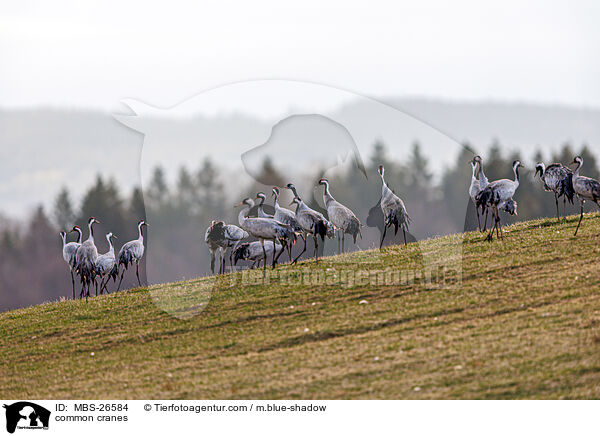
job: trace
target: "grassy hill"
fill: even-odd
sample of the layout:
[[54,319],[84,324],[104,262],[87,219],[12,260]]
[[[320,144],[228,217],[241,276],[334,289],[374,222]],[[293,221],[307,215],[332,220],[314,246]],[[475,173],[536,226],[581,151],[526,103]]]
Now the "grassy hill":
[[[311,261],[292,268],[286,265],[276,271],[332,271],[359,267],[365,270],[395,269],[418,263],[422,253],[444,256],[446,245],[461,242],[463,275],[461,288],[431,289],[419,282],[412,285],[322,283],[315,285],[273,281],[267,286],[246,281],[233,286],[240,274],[216,280],[207,278],[128,291],[83,301],[62,301],[0,314],[0,398],[199,398],[600,398],[600,216],[592,213],[585,218],[578,236],[573,237],[577,216],[562,225],[553,220],[529,221],[506,228],[504,241],[484,242],[480,233],[450,236],[408,245],[326,258],[316,267]],[[188,320],[179,319],[157,308],[152,297],[171,294],[204,311]],[[214,286],[209,302],[205,291]]]

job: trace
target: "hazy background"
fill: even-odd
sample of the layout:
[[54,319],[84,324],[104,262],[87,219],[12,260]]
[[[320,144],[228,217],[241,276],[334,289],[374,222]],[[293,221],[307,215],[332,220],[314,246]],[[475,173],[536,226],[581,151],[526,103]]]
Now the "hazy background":
[[[517,155],[531,167],[538,149],[545,160],[587,150],[587,174],[596,175],[595,162],[589,160],[600,152],[600,49],[600,5],[596,2],[504,2],[492,5],[474,1],[441,2],[369,2],[365,7],[344,2],[303,2],[293,5],[270,2],[207,2],[193,3],[105,2],[96,5],[78,2],[24,2],[0,5],[0,240],[0,308],[23,306],[63,295],[68,272],[61,258],[57,227],[82,221],[95,210],[105,215],[108,203],[122,242],[135,236],[135,223],[144,210],[140,186],[143,180],[151,180],[160,166],[170,193],[150,211],[164,219],[165,239],[170,235],[173,249],[189,238],[165,230],[185,214],[187,226],[194,219],[198,247],[187,254],[198,257],[189,265],[165,251],[165,280],[205,273],[205,248],[200,241],[208,217],[191,210],[174,217],[183,187],[201,188],[194,176],[209,161],[214,167],[215,192],[222,197],[218,215],[235,220],[230,204],[258,187],[243,173],[240,153],[258,145],[249,139],[253,131],[272,126],[283,113],[294,113],[294,98],[274,111],[267,94],[261,98],[239,98],[234,107],[215,104],[202,113],[184,109],[207,90],[246,80],[281,79],[317,83],[379,100],[421,121],[427,129],[401,129],[381,139],[397,169],[396,189],[416,188],[409,175],[416,141],[427,161],[427,180],[418,182],[427,189],[427,201],[452,217],[445,222],[430,222],[425,236],[462,230],[467,209],[466,184],[470,175],[462,142],[499,166],[487,175],[510,176],[503,168]],[[138,100],[161,110],[152,120],[154,146],[168,153],[147,153],[140,169],[144,135],[120,124],[112,115],[132,113],[122,101]],[[361,97],[336,99],[320,93],[298,96],[347,119],[368,120],[374,116]],[[452,179],[453,199],[461,199],[458,211],[446,212],[441,201],[448,178]],[[31,244],[41,246],[35,281],[25,261]],[[60,192],[67,193],[72,213],[57,218],[54,213]],[[532,205],[527,212],[521,200],[519,213],[523,218],[553,213],[544,205]],[[354,186],[347,167],[337,175],[339,183]],[[378,195],[372,177],[363,196]],[[362,151],[367,166],[376,140]],[[300,171],[309,184],[318,171]],[[200,131],[208,142],[200,147],[194,141]],[[182,164],[191,172],[188,185],[181,171]],[[339,192],[339,196],[352,203],[352,192]],[[315,130],[312,135],[326,141],[328,135]],[[449,142],[427,139],[441,133]],[[369,210],[366,203],[354,205],[364,213]],[[248,147],[228,147],[246,141]]]

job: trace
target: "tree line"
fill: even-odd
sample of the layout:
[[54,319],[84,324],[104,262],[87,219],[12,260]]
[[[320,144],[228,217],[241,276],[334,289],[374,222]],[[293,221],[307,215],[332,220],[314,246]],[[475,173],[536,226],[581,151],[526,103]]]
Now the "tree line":
[[[205,230],[214,218],[237,224],[237,211],[232,206],[244,196],[253,196],[259,189],[270,195],[270,186],[255,185],[236,188],[237,192],[226,192],[217,166],[208,158],[194,168],[180,166],[175,183],[170,184],[161,166],[154,169],[144,191],[138,186],[128,195],[123,194],[114,180],[98,175],[76,206],[67,187],[60,190],[49,213],[40,206],[24,224],[7,224],[0,232],[0,310],[26,306],[70,295],[70,279],[67,266],[62,258],[59,231],[80,224],[87,238],[85,224],[90,216],[96,216],[102,223],[95,228],[96,244],[101,253],[109,249],[104,236],[109,230],[118,236],[117,246],[137,237],[136,222],[146,218],[151,225],[147,245],[152,254],[148,268],[152,268],[151,280],[157,282],[188,278],[209,273],[209,256],[203,240]],[[381,163],[386,167],[386,182],[405,202],[413,223],[410,231],[417,239],[467,230],[474,230],[477,226],[476,215],[467,193],[472,170],[468,163],[477,151],[468,143],[464,144],[453,163],[443,170],[440,177],[435,177],[419,143],[414,143],[404,160],[391,158],[384,142],[376,142],[365,162],[368,179],[354,166],[348,166],[329,180],[335,199],[351,208],[365,226],[370,211],[378,205],[381,186],[376,170]],[[503,153],[499,142],[494,142],[483,155],[485,172],[489,180],[512,177],[511,162],[517,158],[530,164],[521,173],[520,185],[515,198],[519,204],[518,216],[504,218],[507,223],[555,215],[554,195],[543,192],[541,180],[533,178],[533,164],[537,161],[570,163],[575,155],[581,155],[585,162],[583,174],[597,179],[600,175],[596,159],[585,144],[578,148],[566,142],[555,155],[545,156],[539,149],[531,156],[522,156],[519,152]],[[263,172],[284,186],[288,181],[267,159],[263,165]],[[323,210],[314,196],[305,200],[313,208]],[[134,286],[136,277],[126,275],[125,286]],[[567,213],[577,213],[579,205],[568,205]],[[370,248],[377,241],[362,241],[362,248]],[[322,175],[322,171],[315,170],[314,186]],[[329,243],[328,253],[333,252],[335,244]]]

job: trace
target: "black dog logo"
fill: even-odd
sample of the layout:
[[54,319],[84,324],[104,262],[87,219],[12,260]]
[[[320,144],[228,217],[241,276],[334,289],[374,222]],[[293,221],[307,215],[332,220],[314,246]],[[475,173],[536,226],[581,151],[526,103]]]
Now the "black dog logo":
[[21,420],[24,420],[19,427],[21,428],[36,429],[40,428],[47,429],[49,425],[49,420],[51,412],[45,408],[34,403],[24,401],[22,402],[17,402],[10,405],[2,405],[6,410],[6,426],[8,433],[14,433]]

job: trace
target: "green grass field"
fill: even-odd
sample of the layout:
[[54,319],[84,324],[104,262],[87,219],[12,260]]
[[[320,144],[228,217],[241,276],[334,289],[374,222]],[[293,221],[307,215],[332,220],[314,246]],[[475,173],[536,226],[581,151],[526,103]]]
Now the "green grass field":
[[[342,399],[346,398],[433,399],[600,398],[600,215],[587,214],[577,237],[572,237],[578,216],[561,225],[554,220],[530,221],[507,227],[503,241],[485,242],[479,232],[445,237],[408,245],[325,258],[316,267],[311,260],[293,268],[285,264],[278,268],[279,273],[294,271],[361,269],[375,271],[417,266],[424,251],[431,256],[445,256],[447,244],[462,243],[462,286],[429,290],[424,283],[409,285],[323,283],[314,285],[273,282],[267,286],[248,283],[231,286],[232,276],[217,280],[203,279],[138,289],[80,301],[61,301],[0,314],[0,398],[35,398],[125,399],[148,398],[217,399],[235,398]],[[159,309],[151,296],[172,295],[203,312],[183,321]],[[214,284],[215,289],[206,305],[206,291]]]

